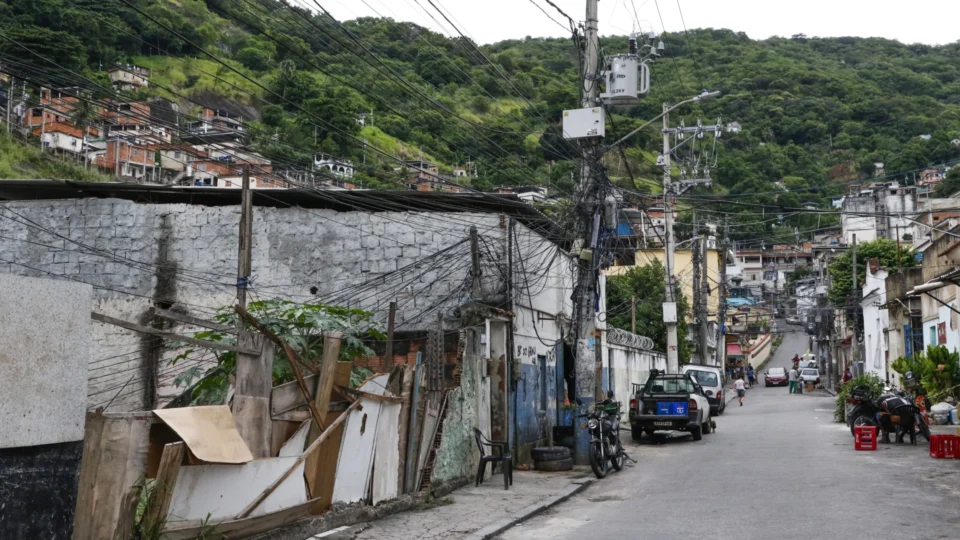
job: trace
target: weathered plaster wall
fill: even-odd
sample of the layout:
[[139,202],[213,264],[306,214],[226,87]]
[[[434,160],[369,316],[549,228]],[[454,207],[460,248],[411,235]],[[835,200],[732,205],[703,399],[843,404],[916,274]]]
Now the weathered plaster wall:
[[[146,325],[165,325],[150,314],[149,308],[158,305],[200,317],[211,317],[217,308],[230,305],[235,297],[239,208],[175,204],[139,204],[121,199],[91,199],[5,203],[0,211],[0,272],[42,277],[63,276],[95,286],[93,309],[111,316]],[[254,207],[253,282],[252,300],[282,297],[300,300],[319,299],[373,310],[384,320],[389,301],[398,301],[397,330],[424,329],[435,320],[436,310],[422,314],[436,305],[456,307],[469,269],[469,244],[464,242],[429,264],[411,267],[416,261],[467,239],[469,227],[475,223],[484,239],[503,242],[506,227],[496,214],[391,212],[387,213],[339,212],[321,209]],[[209,365],[213,355],[205,357],[205,363],[168,365],[177,352],[165,350],[161,341],[97,322],[92,331],[88,405],[93,406],[111,403],[110,411],[142,410],[179,393],[172,383],[177,373],[194,365]],[[358,295],[346,288],[383,277],[377,286]],[[311,295],[311,287],[318,287],[318,296]]]
[[632,392],[632,384],[644,384],[648,378],[651,369],[666,370],[666,358],[664,354],[652,351],[638,349],[610,343],[606,339],[606,332],[604,332],[603,347],[603,392],[613,389],[614,393],[614,399],[622,402],[625,411]]
[[479,333],[472,331],[466,333],[468,341],[462,364],[461,385],[447,394],[447,402],[440,447],[437,451],[431,481],[436,482],[445,482],[475,475],[479,461],[479,451],[476,445],[473,428],[479,425],[481,399],[479,394],[482,374],[481,369],[483,362],[480,354]]

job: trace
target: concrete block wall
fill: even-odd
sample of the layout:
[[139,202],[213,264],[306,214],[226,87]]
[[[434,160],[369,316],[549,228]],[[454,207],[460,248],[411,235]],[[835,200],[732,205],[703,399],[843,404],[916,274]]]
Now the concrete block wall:
[[[213,207],[182,204],[138,204],[127,200],[89,198],[80,200],[11,202],[0,206],[0,272],[41,277],[60,277],[94,285],[93,310],[146,326],[168,325],[149,314],[155,304],[207,319],[235,301],[239,206]],[[483,237],[502,244],[507,228],[498,215],[474,213],[344,212],[320,209],[258,207],[254,208],[253,281],[252,301],[280,297],[303,301],[324,301],[372,310],[384,322],[389,301],[398,301],[397,330],[426,330],[436,319],[436,305],[448,311],[460,303],[469,268],[469,243],[464,243],[428,264],[385,276],[466,239],[471,225],[476,225]],[[100,323],[93,324],[88,405],[110,405],[110,411],[128,411],[152,408],[182,391],[173,387],[173,378],[193,365],[208,367],[215,361],[212,355],[171,366],[169,361],[178,354],[154,338]],[[363,290],[350,289],[364,283],[372,284]],[[176,326],[181,333],[193,329]]]

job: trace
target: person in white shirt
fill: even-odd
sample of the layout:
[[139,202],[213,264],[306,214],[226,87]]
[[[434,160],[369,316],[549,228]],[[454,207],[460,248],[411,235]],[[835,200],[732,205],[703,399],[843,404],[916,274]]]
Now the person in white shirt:
[[799,380],[799,374],[796,368],[792,368],[789,373],[789,393],[797,393],[799,388],[798,378]]
[[745,383],[742,377],[735,381],[735,387],[739,400],[740,406],[744,405],[743,404],[743,400],[745,395]]

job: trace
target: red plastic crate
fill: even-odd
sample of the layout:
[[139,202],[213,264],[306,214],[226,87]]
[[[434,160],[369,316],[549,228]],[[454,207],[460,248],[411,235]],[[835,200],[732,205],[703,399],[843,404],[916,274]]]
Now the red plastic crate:
[[930,438],[930,457],[937,459],[960,459],[960,436],[954,435],[932,435]]
[[857,426],[854,433],[855,443],[855,450],[860,451],[875,451],[877,448],[877,427],[873,426]]

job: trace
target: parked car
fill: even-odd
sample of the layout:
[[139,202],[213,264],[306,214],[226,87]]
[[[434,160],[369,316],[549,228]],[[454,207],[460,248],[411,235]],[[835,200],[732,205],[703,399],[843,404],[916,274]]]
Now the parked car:
[[803,368],[800,372],[800,377],[801,381],[805,384],[807,383],[818,384],[820,383],[820,376],[818,368]]
[[711,415],[718,415],[723,414],[725,407],[723,396],[723,382],[724,374],[720,367],[695,364],[687,364],[682,367],[682,372],[690,374],[694,379],[703,389],[709,403]]
[[806,326],[806,332],[809,334],[815,334],[816,332],[816,324],[813,322],[808,322]]
[[788,386],[788,376],[785,368],[779,367],[774,367],[767,370],[764,378],[766,387],[777,386]]
[[686,431],[692,434],[694,440],[698,441],[702,439],[702,434],[710,434],[712,430],[710,405],[703,389],[690,374],[684,373],[668,374],[652,370],[649,378],[638,394],[630,400],[630,417],[632,437],[635,441],[640,439],[643,433],[650,435],[657,431]]
[[801,324],[801,322],[799,318],[795,317],[787,317],[786,320],[787,324],[791,324],[796,325]]

